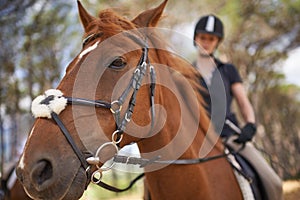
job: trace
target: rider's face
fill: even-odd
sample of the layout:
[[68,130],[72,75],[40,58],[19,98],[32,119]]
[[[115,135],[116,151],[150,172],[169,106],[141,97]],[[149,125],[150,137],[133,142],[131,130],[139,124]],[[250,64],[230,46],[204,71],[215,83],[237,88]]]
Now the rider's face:
[[217,47],[217,46],[219,42],[219,38],[216,36],[211,34],[205,33],[198,33],[195,38],[195,40],[197,44],[200,48],[199,48],[201,52],[201,49],[205,50],[208,55],[212,54]]

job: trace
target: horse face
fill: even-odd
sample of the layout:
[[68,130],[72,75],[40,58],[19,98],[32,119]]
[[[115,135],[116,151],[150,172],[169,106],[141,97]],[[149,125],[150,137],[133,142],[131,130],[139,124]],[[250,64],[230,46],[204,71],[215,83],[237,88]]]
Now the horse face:
[[[134,39],[122,34],[116,34],[119,30],[112,31],[116,24],[109,29],[97,30],[102,33],[97,35],[100,36],[87,41],[88,42],[81,52],[68,67],[65,76],[57,88],[66,96],[94,100],[100,99],[108,102],[112,102],[120,97],[126,89],[129,84],[133,73],[142,55],[142,51],[143,45]],[[27,193],[34,199],[80,199],[88,182],[86,172],[80,161],[63,134],[61,129],[52,119],[42,118],[38,118],[34,124],[25,146],[24,151],[17,168],[17,174],[23,185]],[[79,105],[68,105],[59,115],[59,117],[73,139],[77,147],[83,154],[88,151],[94,154],[99,146],[112,140],[112,134],[116,129],[116,125],[114,117],[109,109],[91,107]],[[136,98],[138,107],[136,111],[149,109],[149,90],[142,86]],[[90,23],[96,21],[82,7],[79,2],[79,13],[86,32],[95,31],[95,26],[91,26]],[[138,116],[134,122],[141,125],[148,124],[150,120],[147,112],[143,115],[138,112]],[[115,153],[113,148],[102,153],[106,155],[100,155],[102,163]],[[134,141],[135,136],[125,136],[121,142],[121,146],[129,142]],[[157,12],[161,14],[163,4],[153,11],[154,20],[158,20]],[[129,97],[124,100],[124,105],[128,105],[129,101]],[[137,17],[133,22],[145,21]],[[153,20],[148,20],[149,24],[154,24]],[[123,110],[120,115],[125,115]],[[151,18],[147,12],[147,18]],[[106,30],[111,31],[106,34]]]
[[[85,171],[73,150],[62,133],[58,125],[51,119],[40,118],[36,120],[31,132],[18,167],[18,174],[28,193],[33,197],[42,197],[48,199],[60,199],[62,196],[65,199],[75,199],[80,197],[86,186],[87,180]],[[129,84],[131,76],[137,64],[142,53],[141,48],[133,52],[126,53],[122,52],[122,49],[110,42],[109,48],[104,48],[101,44],[87,55],[84,51],[77,57],[78,61],[77,66],[69,66],[73,69],[68,72],[59,85],[58,89],[64,93],[64,96],[82,98],[93,100],[101,99],[107,102],[112,102],[119,97]],[[58,115],[74,140],[81,152],[89,151],[94,154],[99,146],[107,142],[111,141],[112,135],[116,128],[116,124],[113,116],[110,110],[105,108],[99,108],[77,105],[69,105]],[[131,41],[123,37],[122,47],[139,47]],[[105,155],[100,155],[103,162],[114,155],[106,150]],[[142,87],[137,98],[141,99],[148,95]],[[125,136],[122,141],[122,145],[128,141],[134,141]],[[124,105],[128,104],[130,96],[125,100]],[[148,110],[150,105],[138,103],[141,105],[148,106]],[[125,115],[122,110],[121,116]],[[76,191],[71,189],[76,187]]]

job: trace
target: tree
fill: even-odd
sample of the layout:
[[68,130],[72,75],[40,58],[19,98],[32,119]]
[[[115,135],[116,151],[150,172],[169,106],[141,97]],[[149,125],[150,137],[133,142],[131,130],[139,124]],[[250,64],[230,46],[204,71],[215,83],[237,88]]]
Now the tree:
[[15,158],[18,154],[16,146],[21,142],[22,138],[26,137],[29,130],[26,131],[33,120],[31,116],[25,121],[28,121],[27,127],[21,127],[24,113],[29,113],[30,103],[33,97],[41,93],[46,89],[55,87],[61,75],[63,62],[65,62],[68,55],[60,49],[70,48],[73,31],[67,31],[68,25],[71,22],[66,20],[66,15],[74,4],[66,3],[63,1],[48,1],[44,0],[34,1],[19,1],[1,1],[2,6],[0,10],[0,22],[1,26],[0,39],[2,48],[0,49],[1,67],[0,71],[1,79],[1,95],[0,99],[1,115],[1,134],[5,134],[5,140],[11,153],[10,158]]
[[[18,40],[14,39],[20,36],[19,28],[19,24],[27,9],[34,4],[33,0],[16,1],[12,2],[7,0],[3,0],[0,4],[0,24],[1,28],[0,35],[0,45],[1,43],[0,54],[1,65],[0,72],[1,82],[0,89],[1,93],[0,98],[0,113],[1,135],[1,144],[4,145],[4,139],[7,138],[3,136],[6,129],[11,128],[12,133],[16,131],[16,124],[12,124],[11,122],[9,126],[4,127],[4,119],[8,117],[8,122],[15,121],[17,114],[21,111],[18,103],[21,95],[18,88],[20,84],[19,80],[15,76],[16,71],[14,62],[16,58],[18,51]],[[1,150],[1,162],[3,162],[4,156],[3,152],[5,145]],[[13,140],[14,142],[16,139],[14,135]],[[15,154],[14,149],[13,150],[12,154]]]

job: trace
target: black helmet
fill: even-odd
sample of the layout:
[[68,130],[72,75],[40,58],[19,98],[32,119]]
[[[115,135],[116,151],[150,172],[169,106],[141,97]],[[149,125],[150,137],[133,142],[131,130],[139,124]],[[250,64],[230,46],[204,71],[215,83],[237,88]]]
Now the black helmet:
[[223,25],[222,21],[217,17],[213,15],[208,15],[200,18],[195,27],[194,34],[194,45],[196,45],[195,42],[195,38],[197,33],[207,33],[212,34],[217,36],[221,39],[223,39],[224,36]]

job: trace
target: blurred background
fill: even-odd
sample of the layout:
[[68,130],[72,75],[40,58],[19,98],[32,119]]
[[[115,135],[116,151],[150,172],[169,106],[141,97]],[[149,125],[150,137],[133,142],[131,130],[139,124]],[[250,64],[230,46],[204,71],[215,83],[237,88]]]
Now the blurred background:
[[[255,139],[257,145],[265,151],[264,156],[283,180],[300,179],[300,22],[300,1],[290,0],[191,0],[181,1],[169,0],[162,21],[158,26],[174,30],[185,36],[186,40],[171,37],[171,42],[179,52],[191,62],[195,57],[196,52],[192,43],[194,27],[200,16],[212,13],[221,18],[225,27],[225,39],[217,52],[219,57],[236,65],[242,76],[251,101],[255,109],[258,125],[258,132]],[[68,64],[81,49],[83,30],[80,24],[75,0],[57,0],[53,1],[43,0],[0,0],[0,89],[1,93],[0,100],[1,144],[1,164],[14,163],[19,157],[33,121],[30,111],[30,103],[33,98],[49,88],[55,88],[62,77]],[[91,14],[96,16],[99,10],[112,7],[118,12],[130,19],[137,15],[141,11],[158,5],[163,0],[80,0]],[[123,174],[117,179],[112,172],[110,180],[122,180],[114,184],[124,184],[137,175]],[[142,191],[142,181],[131,192]],[[94,199],[88,193],[82,199]],[[98,197],[106,192],[96,191]],[[110,199],[116,194],[109,194],[106,198]]]

